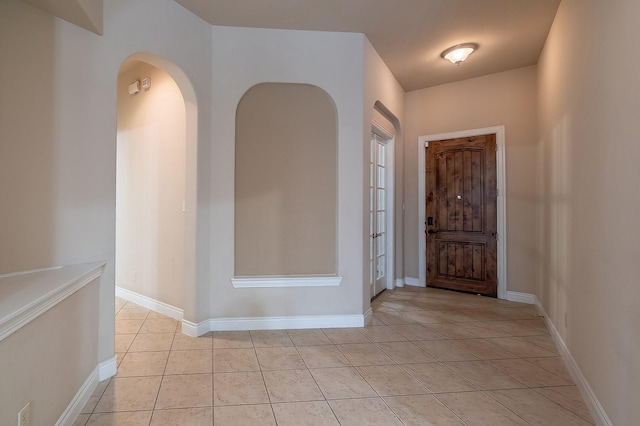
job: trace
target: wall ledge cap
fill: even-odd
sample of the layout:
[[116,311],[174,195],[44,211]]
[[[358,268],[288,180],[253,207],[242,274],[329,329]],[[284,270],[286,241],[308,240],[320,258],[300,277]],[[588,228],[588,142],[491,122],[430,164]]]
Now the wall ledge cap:
[[0,275],[0,342],[4,339],[42,314],[52,308],[89,283],[100,277],[107,262],[91,263],[63,266],[18,272]]

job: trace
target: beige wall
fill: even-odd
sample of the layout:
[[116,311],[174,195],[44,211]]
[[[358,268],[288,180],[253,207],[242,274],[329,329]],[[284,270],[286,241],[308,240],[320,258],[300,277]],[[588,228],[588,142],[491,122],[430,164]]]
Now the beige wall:
[[236,120],[235,165],[235,276],[331,275],[336,273],[337,155],[337,115],[333,102],[326,92],[315,86],[299,84],[263,83],[249,89],[238,105]]
[[405,235],[405,272],[408,277],[418,278],[418,136],[502,125],[505,126],[506,163],[507,249],[507,291],[535,293],[536,257],[536,202],[537,92],[536,67],[528,67],[407,93],[406,98],[405,140]]
[[[118,71],[124,59],[138,52],[152,52],[184,71],[182,83],[189,80],[198,94],[195,134],[205,159],[211,141],[211,26],[171,0],[109,1],[104,4],[104,36],[100,36],[56,18],[19,0],[0,1],[0,170],[0,273],[65,264],[107,260],[101,284],[99,357],[102,362],[114,355],[114,287],[116,123],[116,92]],[[197,237],[198,255],[190,257],[190,264],[198,269],[197,283],[192,284],[185,305],[185,316],[195,319],[197,312],[206,312],[209,277],[208,233],[200,232]],[[198,209],[208,210],[209,167],[192,167],[189,172],[199,179]],[[195,218],[195,207],[186,214]],[[206,229],[207,222],[202,218],[201,230]]]
[[0,342],[0,369],[2,376],[0,387],[0,425],[17,425],[17,414],[27,403],[31,402],[31,426],[50,426],[55,424],[68,406],[84,382],[96,368],[98,363],[99,278],[91,282],[49,310],[45,312]]
[[404,278],[404,251],[403,236],[404,216],[403,212],[404,190],[404,159],[403,150],[406,142],[405,131],[403,124],[405,120],[405,92],[366,37],[363,40],[364,63],[363,74],[363,115],[362,120],[363,132],[362,161],[365,165],[362,193],[363,197],[362,239],[363,247],[363,276],[366,289],[363,293],[363,305],[365,310],[370,306],[369,276],[369,216],[363,212],[368,212],[370,203],[369,196],[369,173],[371,125],[375,107],[382,112],[395,125],[395,135],[393,143],[394,164],[394,230],[394,257],[393,262],[395,270],[389,272],[393,281],[397,278]]
[[[132,67],[118,76],[116,211],[116,285],[142,295],[178,308],[182,307],[184,282],[185,217],[183,211],[185,192],[186,115],[184,99],[174,80],[162,70],[143,62],[136,62],[124,66]],[[144,78],[151,78],[151,87],[149,91],[142,90],[134,96],[128,94],[128,84]]]
[[[362,314],[363,276],[362,227],[363,214],[362,197],[363,178],[362,147],[362,79],[363,67],[362,48],[363,38],[361,34],[220,27],[213,27],[213,112],[212,116],[213,148],[209,159],[211,174],[211,204],[208,216],[210,227],[211,255],[209,264],[211,277],[210,318],[223,318]],[[338,287],[233,288],[230,281],[234,277],[235,161],[235,120],[237,107],[244,94],[253,86],[264,82],[309,84],[323,89],[334,101],[337,114],[337,158],[337,275],[343,278]]]
[[640,3],[635,1],[562,0],[539,63],[540,129],[539,278],[537,295],[613,424],[618,425],[637,424],[640,413],[640,341],[638,337],[640,290],[638,279],[640,271],[639,217],[640,213],[640,146],[637,142],[637,124],[640,112],[639,58],[629,43],[639,37]]

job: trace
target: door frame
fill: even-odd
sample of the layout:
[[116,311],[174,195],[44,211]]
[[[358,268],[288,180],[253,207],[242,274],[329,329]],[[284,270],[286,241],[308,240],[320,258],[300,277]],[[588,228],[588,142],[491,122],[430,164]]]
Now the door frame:
[[505,126],[496,126],[452,132],[419,136],[417,145],[418,150],[418,231],[419,277],[419,286],[426,287],[426,222],[425,207],[426,199],[425,174],[426,170],[425,161],[425,149],[430,141],[450,139],[490,134],[496,134],[496,161],[497,183],[497,230],[498,234],[497,243],[497,298],[506,299],[507,295],[506,240],[506,195],[505,152]]
[[[375,133],[385,140],[385,154],[386,160],[385,164],[386,174],[385,178],[386,192],[386,228],[387,232],[386,251],[386,289],[394,289],[395,275],[395,199],[395,136],[390,136],[384,128],[373,119],[371,122],[371,133]],[[374,288],[375,286],[375,277],[374,279]],[[372,281],[370,276],[369,281]]]

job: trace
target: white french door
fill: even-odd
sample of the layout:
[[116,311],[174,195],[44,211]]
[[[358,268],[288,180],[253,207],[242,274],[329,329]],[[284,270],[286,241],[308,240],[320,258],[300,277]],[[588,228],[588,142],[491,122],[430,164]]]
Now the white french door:
[[370,209],[369,213],[370,225],[370,277],[371,297],[374,297],[387,287],[388,277],[389,272],[387,267],[388,261],[387,243],[389,234],[388,229],[388,210],[387,205],[388,195],[388,175],[389,171],[387,165],[387,140],[372,131],[371,138],[370,161]]

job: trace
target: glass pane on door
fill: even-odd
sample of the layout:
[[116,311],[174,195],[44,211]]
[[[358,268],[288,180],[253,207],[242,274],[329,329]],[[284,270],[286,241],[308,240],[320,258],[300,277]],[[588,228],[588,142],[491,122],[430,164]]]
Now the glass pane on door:
[[371,150],[372,156],[370,164],[370,189],[371,193],[370,216],[373,226],[371,250],[372,264],[371,275],[374,280],[374,294],[379,292],[386,287],[386,209],[387,205],[386,188],[386,146],[383,140],[373,133],[372,138]]

